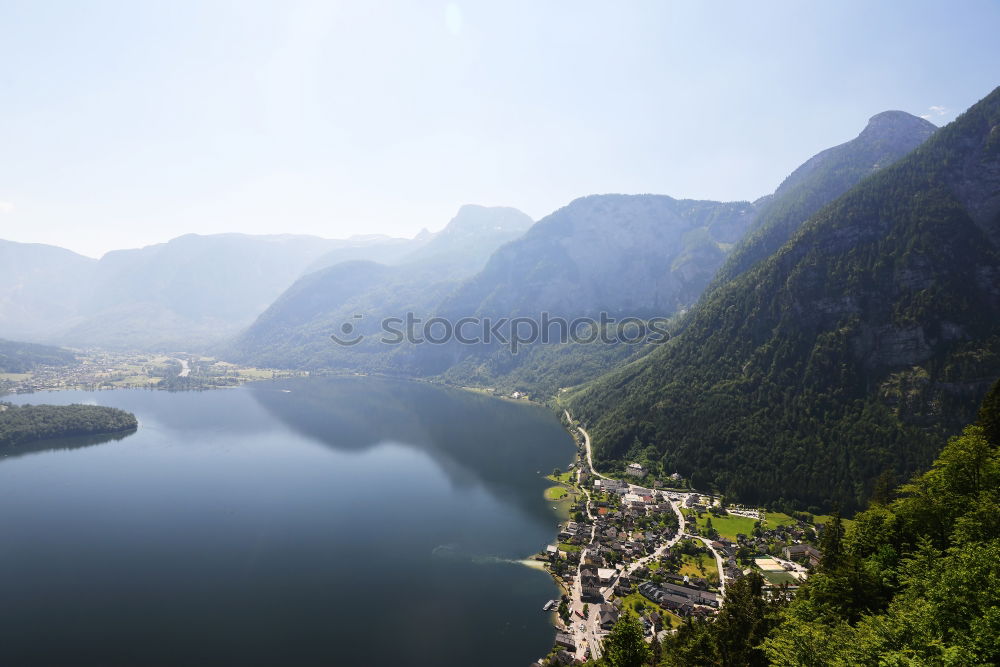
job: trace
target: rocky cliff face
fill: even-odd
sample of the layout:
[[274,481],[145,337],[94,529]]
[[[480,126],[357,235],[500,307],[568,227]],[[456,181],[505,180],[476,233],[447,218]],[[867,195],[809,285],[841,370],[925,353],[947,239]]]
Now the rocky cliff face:
[[577,200],[540,221],[524,237],[500,249],[481,272],[466,283],[440,309],[450,315],[490,314],[495,316],[534,315],[544,311],[570,317],[593,315],[602,311],[640,316],[669,315],[696,300],[726,255],[729,246],[741,237],[755,217],[755,207],[748,202],[728,203],[682,200],[660,195],[596,195]]
[[794,235],[805,221],[825,206],[872,174],[893,164],[925,142],[938,129],[926,120],[901,111],[887,111],[874,115],[855,139],[820,152],[801,165],[780,184],[773,195],[759,202],[759,214],[751,230],[723,266],[713,284],[720,285],[735,278],[775,252]]

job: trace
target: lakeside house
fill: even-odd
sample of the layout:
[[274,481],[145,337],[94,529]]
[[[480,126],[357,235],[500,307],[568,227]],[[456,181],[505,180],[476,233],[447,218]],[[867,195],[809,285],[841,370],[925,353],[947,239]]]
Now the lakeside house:
[[555,645],[562,647],[572,652],[576,653],[576,645],[572,636],[568,633],[558,632],[555,638]]

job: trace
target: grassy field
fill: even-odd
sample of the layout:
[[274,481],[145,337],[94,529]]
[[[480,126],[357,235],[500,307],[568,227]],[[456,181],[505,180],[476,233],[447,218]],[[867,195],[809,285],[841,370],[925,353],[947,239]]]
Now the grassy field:
[[[735,541],[737,534],[751,535],[755,523],[755,519],[733,515],[729,515],[722,517],[711,517],[713,526],[720,536]],[[767,512],[764,525],[764,529],[774,529],[780,526],[794,526],[799,522],[790,515],[779,512]],[[707,520],[711,515],[704,512],[697,520],[698,528],[702,535],[707,535]],[[831,517],[827,515],[815,515],[814,520],[815,524],[827,523]],[[852,522],[848,519],[842,519],[846,529]]]
[[267,370],[254,368],[242,368],[238,370],[238,376],[251,379],[270,379],[275,376],[275,372],[271,370]]
[[546,476],[546,479],[564,484],[572,484],[574,474],[571,470],[566,472],[562,472],[559,476],[554,476],[550,474]]
[[569,490],[563,486],[551,486],[546,489],[544,493],[545,499],[549,501],[558,501],[569,495]]
[[714,529],[718,532],[721,537],[735,541],[737,534],[751,535],[756,520],[749,518],[740,516],[730,515],[719,517],[712,517],[709,513],[704,513],[697,521],[697,525],[699,530],[702,535],[707,535],[706,527],[708,518],[711,518]]
[[701,553],[695,556],[687,555],[683,555],[682,564],[678,574],[696,577],[703,577],[707,579],[713,576],[718,581],[718,573],[715,560],[710,553]]
[[152,385],[156,384],[160,382],[160,378],[152,377],[145,375],[131,375],[110,383],[116,386]]
[[[573,506],[577,501],[581,495],[577,488],[568,484],[558,484],[548,487],[544,492],[544,497],[547,502],[554,503],[553,507],[560,521],[564,521],[569,519],[571,515]],[[551,481],[557,481],[556,477],[549,475],[545,477]],[[565,477],[566,473],[559,477],[561,478]]]
[[797,525],[797,520],[786,514],[779,512],[766,512],[765,528],[773,529],[779,526],[790,525]]
[[791,574],[783,571],[777,572],[766,572],[762,571],[761,573],[763,577],[773,585],[778,586],[784,583],[787,583],[793,585],[800,583],[798,579]]
[[31,378],[32,374],[30,372],[26,373],[0,373],[0,380],[21,381]]
[[560,542],[558,545],[558,549],[564,551],[568,553],[575,552],[579,552],[582,550],[582,546],[566,543]]
[[668,622],[670,627],[678,627],[683,622],[681,618],[669,611],[652,602],[636,591],[621,599],[623,604],[623,609],[635,611],[638,605],[638,608],[647,612],[658,611],[664,613],[664,620]]

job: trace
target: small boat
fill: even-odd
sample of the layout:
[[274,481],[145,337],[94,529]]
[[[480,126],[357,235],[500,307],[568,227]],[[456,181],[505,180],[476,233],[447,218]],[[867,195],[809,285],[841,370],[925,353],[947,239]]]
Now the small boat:
[[558,605],[556,600],[549,600],[543,607],[543,611],[549,611]]

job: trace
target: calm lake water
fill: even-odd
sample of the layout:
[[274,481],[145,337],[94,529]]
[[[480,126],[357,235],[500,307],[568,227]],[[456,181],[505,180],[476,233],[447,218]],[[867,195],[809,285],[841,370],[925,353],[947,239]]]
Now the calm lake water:
[[19,403],[97,403],[134,411],[141,424],[136,434],[103,442],[58,441],[47,450],[0,458],[0,665],[524,665],[548,652],[555,634],[541,605],[558,592],[547,574],[515,562],[543,548],[555,536],[555,513],[542,497],[546,483],[537,472],[568,465],[574,445],[553,414],[541,408],[422,384],[367,378],[310,379],[254,383],[238,389],[172,393],[157,391],[56,392],[4,398]]

